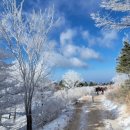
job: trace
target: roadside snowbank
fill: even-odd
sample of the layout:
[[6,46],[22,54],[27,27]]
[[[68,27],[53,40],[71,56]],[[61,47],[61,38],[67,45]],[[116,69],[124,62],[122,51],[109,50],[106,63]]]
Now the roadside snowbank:
[[[113,129],[114,125],[116,129],[121,130],[119,129],[124,130],[130,130],[130,118],[128,114],[127,112],[126,114],[126,105],[120,105],[113,102],[109,100],[105,99],[104,100],[103,98],[102,103],[105,109],[109,111],[111,114],[111,120],[109,119],[105,119],[104,122],[106,125],[106,129],[109,129],[107,130],[111,129],[111,126],[113,130],[114,128]],[[114,123],[115,123],[119,126],[118,127],[117,129]],[[114,121],[112,121],[113,119],[114,117]]]
[[72,107],[68,108],[67,110],[63,110],[63,112],[58,118],[47,124],[42,128],[38,129],[41,130],[64,130],[64,129],[68,124],[71,119],[72,119],[74,111],[74,108]]
[[[75,100],[79,101],[80,102],[87,100],[91,100],[91,96],[90,96],[93,92],[94,94],[94,88],[92,87],[83,87],[81,88],[76,88],[68,90],[68,93],[65,92],[67,91],[61,90],[57,91],[54,95],[55,98],[62,98],[63,102],[61,103],[64,103],[65,99],[67,102],[66,107],[60,116],[51,122],[47,124],[42,128],[38,129],[41,130],[62,130],[68,125],[70,120],[73,118],[73,114],[75,110],[73,104]],[[86,107],[88,106],[84,106],[82,109],[82,120],[86,115]],[[81,121],[81,127],[84,128],[86,124],[85,120],[83,121]],[[68,100],[66,100],[67,97]]]

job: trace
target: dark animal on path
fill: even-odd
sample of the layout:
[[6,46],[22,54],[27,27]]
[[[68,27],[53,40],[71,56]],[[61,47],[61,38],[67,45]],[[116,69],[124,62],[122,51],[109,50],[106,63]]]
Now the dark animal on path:
[[102,92],[103,95],[105,90],[106,92],[107,88],[108,87],[97,87],[96,86],[95,91],[97,94],[98,96],[100,91],[101,92]]

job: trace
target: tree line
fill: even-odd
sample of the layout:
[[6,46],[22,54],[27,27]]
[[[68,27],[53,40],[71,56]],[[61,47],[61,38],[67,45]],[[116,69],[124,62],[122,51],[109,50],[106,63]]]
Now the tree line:
[[[96,86],[96,85],[111,85],[115,82],[111,81],[109,82],[96,83],[96,82],[90,81],[90,82],[84,81],[84,82],[79,82],[78,85],[76,87],[83,87],[83,86]],[[58,85],[61,86],[61,88],[64,88],[65,87],[63,82],[63,80],[59,81],[59,83],[57,83]],[[60,88],[59,89],[60,89]]]

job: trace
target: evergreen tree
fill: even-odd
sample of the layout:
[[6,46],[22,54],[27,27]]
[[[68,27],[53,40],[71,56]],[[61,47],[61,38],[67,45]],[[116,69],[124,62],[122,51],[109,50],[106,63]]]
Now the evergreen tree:
[[65,87],[62,79],[59,83],[59,86],[63,88]]
[[84,84],[84,86],[88,86],[89,85],[86,81]]
[[116,71],[119,73],[124,73],[129,75],[130,73],[130,44],[129,43],[125,41],[124,44],[124,45],[121,51],[120,55],[117,60],[117,64]]
[[89,84],[89,86],[94,86],[98,84],[96,83],[91,81]]

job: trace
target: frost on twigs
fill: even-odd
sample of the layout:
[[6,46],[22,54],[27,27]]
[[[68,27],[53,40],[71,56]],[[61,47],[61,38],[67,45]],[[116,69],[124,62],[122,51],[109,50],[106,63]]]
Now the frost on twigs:
[[33,11],[29,13],[23,12],[22,8],[23,6],[24,0],[18,5],[17,0],[3,0],[3,11],[0,15],[0,35],[4,41],[5,44],[12,54],[14,58],[14,62],[16,70],[17,79],[18,79],[20,84],[23,88],[23,92],[25,108],[27,120],[27,129],[32,129],[32,106],[34,94],[41,83],[42,82],[47,78],[50,73],[52,65],[50,60],[49,59],[49,52],[52,52],[53,49],[51,45],[49,44],[48,39],[49,32],[50,32],[57,22],[56,17],[54,17],[54,8],[49,8],[44,11],[38,10],[40,11]]
[[[130,17],[129,13],[130,9],[130,1],[128,0],[122,0],[124,1],[116,0],[102,0],[101,4],[100,5],[101,8],[107,12],[107,15],[103,15],[100,13],[93,13],[91,14],[91,18],[94,20],[97,27],[101,27],[108,30],[111,29],[121,30],[127,28],[129,28],[130,26]],[[119,18],[117,13],[116,17],[113,17],[112,15],[113,11],[115,14],[115,12],[119,13],[123,13],[122,17]]]
[[130,11],[130,1],[128,0],[102,0],[101,5],[99,5],[103,8],[110,10],[116,11],[120,11],[125,12],[126,11]]
[[82,80],[81,76],[76,72],[72,70],[70,70],[64,74],[62,78],[63,79],[63,83],[66,89],[74,88],[77,87],[77,86]]

